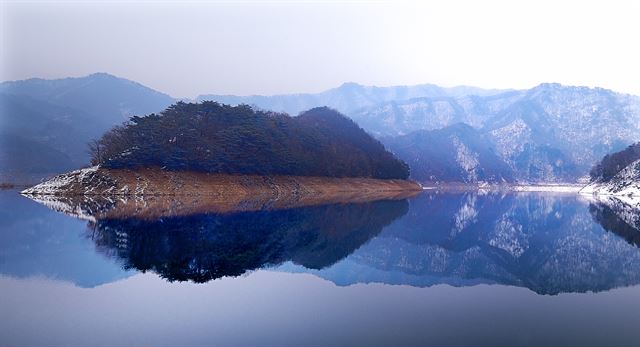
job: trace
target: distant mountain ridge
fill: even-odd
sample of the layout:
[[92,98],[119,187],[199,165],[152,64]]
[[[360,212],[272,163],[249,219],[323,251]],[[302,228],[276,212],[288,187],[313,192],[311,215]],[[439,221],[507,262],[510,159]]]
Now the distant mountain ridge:
[[[428,84],[410,87],[368,87],[348,82],[340,87],[316,94],[299,94],[268,96],[233,96],[205,95],[198,98],[233,103],[247,103],[268,109],[286,111],[295,115],[301,107],[318,104],[329,105],[345,113],[371,134],[383,140],[417,131],[442,129],[458,123],[465,123],[477,129],[486,140],[485,147],[492,148],[499,159],[509,167],[514,180],[522,182],[554,182],[575,181],[586,176],[593,164],[604,155],[621,149],[640,140],[640,97],[618,93],[606,89],[566,86],[555,83],[544,83],[528,90],[485,90],[469,87],[447,89]],[[421,154],[413,151],[414,158],[403,158],[410,162],[439,161],[426,151]],[[456,181],[467,181],[468,177],[456,176]],[[420,136],[412,136],[419,148]],[[496,169],[485,166],[485,171]],[[455,167],[442,169],[456,171]]]
[[483,89],[467,86],[461,86],[446,88],[431,84],[424,84],[409,86],[391,86],[387,87],[367,86],[351,82],[347,82],[338,87],[318,93],[284,94],[270,96],[258,95],[243,96],[207,94],[198,96],[197,101],[210,100],[232,105],[243,104],[253,105],[263,109],[287,113],[294,116],[301,112],[315,107],[328,106],[348,115],[361,108],[370,107],[386,102],[392,101],[407,100],[423,97],[459,97],[469,95],[480,95],[487,96],[502,93],[506,90]]
[[[360,125],[379,137],[404,135],[415,131],[440,129],[461,122],[472,126],[482,133],[501,160],[508,164],[517,180],[535,182],[574,181],[588,173],[593,164],[605,154],[619,150],[630,144],[640,140],[640,97],[617,93],[602,88],[567,87],[556,84],[543,84],[529,90],[508,92],[485,97],[475,96],[466,96],[458,98],[423,98],[397,102],[391,102],[368,109],[362,109],[350,115]],[[423,157],[421,161],[428,161],[430,157]]]
[[18,175],[25,173],[45,174],[68,170],[86,163],[88,159],[86,144],[90,138],[99,136],[108,124],[82,111],[52,104],[41,100],[19,95],[0,94],[0,117],[2,126],[0,128],[0,173]]
[[100,120],[115,124],[119,124],[130,116],[155,112],[165,108],[177,100],[173,97],[144,86],[139,83],[105,73],[95,73],[84,77],[56,79],[50,80],[36,78],[26,80],[4,82],[0,84],[0,93],[26,96],[60,106],[68,107],[98,116]]
[[20,183],[32,182],[53,174],[67,171],[88,164],[89,158],[87,145],[90,140],[97,138],[114,125],[121,123],[133,115],[159,112],[174,102],[174,98],[146,87],[138,83],[103,73],[98,73],[83,77],[50,80],[40,79],[32,79],[0,83],[0,141],[2,145],[0,149],[0,179]]

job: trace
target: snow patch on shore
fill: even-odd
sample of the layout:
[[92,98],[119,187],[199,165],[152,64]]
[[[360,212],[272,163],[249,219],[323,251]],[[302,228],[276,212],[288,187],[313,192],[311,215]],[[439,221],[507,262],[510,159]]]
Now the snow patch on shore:
[[504,192],[545,192],[568,193],[578,193],[583,187],[584,185],[568,183],[530,184],[514,184],[498,183],[480,182],[477,184],[439,184],[431,186],[427,185],[421,187],[424,190],[459,190],[468,191],[489,192],[493,191]]
[[607,182],[595,182],[588,185],[580,190],[580,194],[586,195],[605,196],[614,196],[621,200],[626,201],[630,204],[637,205],[640,201],[640,160],[637,160],[629,165],[619,172]]
[[53,178],[30,188],[26,189],[21,192],[23,194],[34,194],[51,195],[56,194],[63,190],[70,185],[76,183],[82,183],[84,179],[88,178],[90,175],[98,170],[99,166],[95,166],[87,168],[73,171],[53,177]]
[[536,185],[517,185],[511,186],[511,190],[519,192],[555,192],[572,193],[576,193],[580,191],[583,187],[582,185],[568,184],[540,184]]

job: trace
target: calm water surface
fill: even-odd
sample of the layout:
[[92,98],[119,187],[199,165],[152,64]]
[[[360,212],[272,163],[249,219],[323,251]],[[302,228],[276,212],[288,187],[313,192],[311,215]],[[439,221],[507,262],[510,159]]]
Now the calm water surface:
[[300,346],[353,345],[550,346],[640,346],[640,222],[640,213],[621,204],[591,202],[571,194],[517,193],[449,193],[427,192],[411,199],[320,206],[271,211],[259,211],[218,214],[199,211],[188,215],[154,218],[120,214],[84,220],[60,213],[11,191],[0,191],[0,346]]

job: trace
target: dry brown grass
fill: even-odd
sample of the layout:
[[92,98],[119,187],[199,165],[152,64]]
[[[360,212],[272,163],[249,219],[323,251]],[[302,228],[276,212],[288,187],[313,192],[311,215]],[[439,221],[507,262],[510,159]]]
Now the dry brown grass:
[[[85,206],[94,211],[100,210],[99,218],[114,218],[134,215],[141,218],[154,218],[173,215],[186,215],[211,212],[220,213],[261,210],[281,209],[339,203],[355,203],[391,199],[403,199],[419,193],[422,189],[416,182],[402,180],[385,180],[362,178],[343,178],[288,176],[266,176],[211,174],[196,172],[173,172],[154,168],[139,170],[112,170],[100,169],[81,179],[74,179],[54,192],[47,192],[69,206]],[[107,201],[115,201],[111,208],[105,209],[98,208]],[[37,195],[39,191],[31,192]]]
[[360,193],[402,191],[418,191],[422,188],[415,182],[404,180],[385,180],[365,178],[346,178],[291,176],[267,176],[215,174],[185,171],[166,171],[156,168],[149,168],[138,170],[126,170],[100,169],[86,173],[76,172],[63,175],[53,179],[66,182],[52,191],[39,191],[39,186],[31,188],[32,192],[57,195],[107,195],[111,196],[124,195],[191,195],[229,197],[233,196],[245,198],[282,196],[317,195],[356,192]]

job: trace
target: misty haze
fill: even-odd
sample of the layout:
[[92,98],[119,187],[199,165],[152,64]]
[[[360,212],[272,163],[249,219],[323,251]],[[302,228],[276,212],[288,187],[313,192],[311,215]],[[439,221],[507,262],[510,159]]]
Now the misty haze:
[[630,1],[537,2],[327,1],[28,1],[0,0],[0,313],[0,346],[638,346],[640,333],[633,323],[640,320],[640,99],[638,38],[640,6]]

